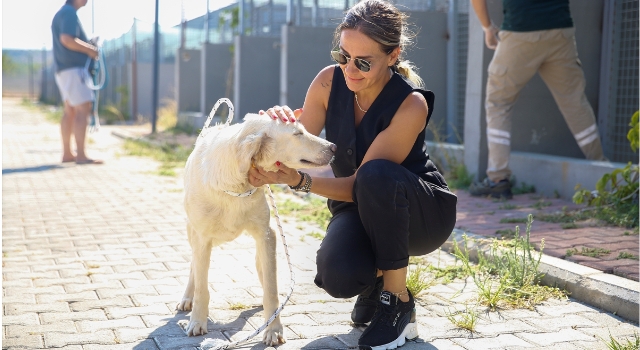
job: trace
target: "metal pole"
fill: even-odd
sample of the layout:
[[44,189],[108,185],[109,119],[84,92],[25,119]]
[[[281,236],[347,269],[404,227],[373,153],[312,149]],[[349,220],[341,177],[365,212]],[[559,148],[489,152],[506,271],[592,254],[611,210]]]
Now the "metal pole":
[[287,2],[286,21],[287,25],[291,26],[293,23],[293,16],[294,0],[290,0]]
[[447,21],[449,38],[447,45],[447,56],[448,56],[446,72],[447,78],[447,97],[446,101],[447,109],[447,121],[445,129],[446,133],[444,140],[448,142],[454,143],[458,142],[455,132],[456,130],[458,114],[457,97],[458,76],[457,72],[458,66],[458,0],[451,0],[449,3],[449,9]]
[[205,18],[205,23],[204,27],[205,31],[205,43],[209,43],[210,38],[209,35],[209,31],[210,11],[210,6],[209,0],[207,0],[207,12]]
[[152,105],[152,133],[156,133],[157,112],[158,106],[159,81],[158,77],[159,73],[159,25],[159,0],[155,0],[155,12],[154,35],[154,42],[153,65],[153,70]]
[[137,91],[138,87],[138,83],[137,54],[137,21],[134,17],[134,23],[132,27],[132,89],[131,93],[132,97],[132,113],[131,117],[133,121],[137,120],[138,110],[138,96]]

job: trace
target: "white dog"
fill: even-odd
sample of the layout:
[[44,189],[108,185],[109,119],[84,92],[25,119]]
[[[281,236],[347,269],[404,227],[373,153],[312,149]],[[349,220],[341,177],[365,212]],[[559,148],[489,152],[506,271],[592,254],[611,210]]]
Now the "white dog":
[[[263,307],[265,320],[269,319],[279,305],[276,270],[276,235],[270,224],[269,208],[262,188],[255,189],[248,183],[248,171],[252,165],[262,167],[268,171],[276,171],[275,162],[279,161],[290,168],[308,168],[326,165],[332,160],[335,150],[335,145],[311,134],[299,123],[284,123],[272,120],[266,116],[248,114],[242,123],[229,126],[219,125],[206,129],[198,140],[186,164],[184,178],[185,208],[188,219],[187,227],[189,243],[192,249],[192,259],[189,280],[182,300],[176,308],[182,311],[193,310],[187,328],[188,336],[207,334],[208,305],[210,296],[208,289],[208,272],[212,247],[234,240],[245,230],[256,240],[256,268],[263,291]],[[268,346],[286,342],[279,316],[266,328],[263,340]]]

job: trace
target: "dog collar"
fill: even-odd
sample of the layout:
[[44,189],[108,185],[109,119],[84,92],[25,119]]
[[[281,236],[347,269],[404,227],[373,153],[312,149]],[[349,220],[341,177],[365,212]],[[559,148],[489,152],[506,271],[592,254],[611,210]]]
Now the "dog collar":
[[257,188],[254,188],[250,190],[243,193],[237,193],[232,191],[224,190],[225,193],[234,197],[246,197],[250,196],[257,191]]

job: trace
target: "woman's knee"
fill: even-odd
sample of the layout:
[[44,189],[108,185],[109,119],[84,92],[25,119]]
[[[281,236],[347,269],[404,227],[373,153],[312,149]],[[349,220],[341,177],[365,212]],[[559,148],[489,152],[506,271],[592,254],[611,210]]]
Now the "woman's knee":
[[390,161],[381,159],[372,160],[362,165],[358,170],[356,177],[353,193],[355,202],[359,205],[366,202],[377,201],[393,200],[396,190],[396,184],[399,177],[397,173],[399,165]]
[[360,294],[370,285],[375,284],[375,268],[368,269],[371,271],[360,271],[356,268],[352,268],[345,266],[340,266],[335,264],[322,267],[318,266],[318,272],[314,281],[317,286],[323,289],[330,295],[335,298],[350,298]]

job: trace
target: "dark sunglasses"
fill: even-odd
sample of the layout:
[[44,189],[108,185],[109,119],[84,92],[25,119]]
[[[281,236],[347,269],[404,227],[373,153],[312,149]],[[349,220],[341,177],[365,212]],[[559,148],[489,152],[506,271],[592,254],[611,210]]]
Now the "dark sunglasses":
[[[331,51],[331,56],[334,61],[341,65],[347,64],[349,60],[352,60],[352,58],[337,50]],[[371,62],[365,60],[360,58],[353,59],[356,68],[363,72],[369,72],[371,68]]]

